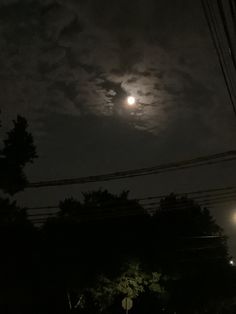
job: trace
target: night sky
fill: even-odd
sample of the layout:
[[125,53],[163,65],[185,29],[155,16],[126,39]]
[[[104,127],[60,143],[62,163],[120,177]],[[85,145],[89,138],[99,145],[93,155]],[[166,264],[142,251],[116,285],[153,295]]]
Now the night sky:
[[[236,121],[201,5],[201,1],[177,0],[60,0],[34,0],[30,1],[0,0],[0,105],[4,126],[1,131],[2,137],[17,113],[27,117],[36,143],[39,157],[32,166],[28,167],[27,172],[30,181],[76,177],[157,165],[163,162],[175,161],[235,149]],[[126,189],[131,191],[130,197],[136,197],[234,185],[236,180],[232,174],[236,169],[234,162],[172,173],[95,184],[27,190],[16,196],[22,205],[33,206],[55,205],[60,200],[71,195],[79,197],[81,191],[104,188],[116,193]],[[218,221],[230,236],[232,251],[236,255],[236,226],[232,222],[233,204],[211,209]],[[136,97],[136,104],[130,108],[125,101],[128,94]]]

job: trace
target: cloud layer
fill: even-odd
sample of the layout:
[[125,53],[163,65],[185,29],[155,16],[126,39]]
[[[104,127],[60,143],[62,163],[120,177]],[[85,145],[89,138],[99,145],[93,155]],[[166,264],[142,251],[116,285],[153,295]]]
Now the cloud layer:
[[[164,0],[110,1],[105,0],[95,1],[54,0],[26,1],[1,1],[0,28],[0,51],[1,81],[0,96],[3,113],[10,118],[17,111],[25,115],[32,121],[39,135],[44,133],[43,121],[48,112],[75,116],[96,115],[121,117],[135,128],[158,134],[167,128],[176,127],[176,122],[182,123],[194,120],[204,128],[214,129],[217,121],[228,117],[230,111],[221,105],[226,95],[220,75],[200,6],[196,3],[190,5],[187,0],[171,1],[171,9]],[[127,95],[136,96],[137,104],[132,108],[128,108],[125,101]]]

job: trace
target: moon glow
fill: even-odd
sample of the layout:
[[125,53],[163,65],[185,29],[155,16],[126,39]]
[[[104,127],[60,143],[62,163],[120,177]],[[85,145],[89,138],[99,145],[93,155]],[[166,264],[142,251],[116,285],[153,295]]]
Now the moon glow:
[[135,104],[135,98],[133,96],[129,96],[127,99],[128,106],[129,105],[131,106]]

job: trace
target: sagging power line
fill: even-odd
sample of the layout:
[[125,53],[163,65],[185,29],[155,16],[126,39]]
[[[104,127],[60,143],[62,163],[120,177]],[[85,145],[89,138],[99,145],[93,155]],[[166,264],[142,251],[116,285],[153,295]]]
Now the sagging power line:
[[26,188],[39,188],[46,187],[61,186],[77,184],[93,183],[98,182],[116,180],[150,175],[163,173],[182,170],[199,167],[212,165],[220,163],[228,162],[236,160],[236,151],[232,150],[217,154],[202,156],[195,158],[187,160],[177,162],[173,162],[161,164],[151,167],[122,171],[110,173],[99,175],[95,175],[83,177],[56,180],[52,180],[36,182],[29,183]]
[[[173,193],[176,197],[190,197],[195,200],[198,200],[204,198],[208,198],[218,196],[236,196],[236,186],[225,186],[227,187],[214,188],[198,190],[193,191],[183,192]],[[146,201],[155,200],[155,199],[159,200],[164,198],[170,195],[171,193],[167,193],[165,194],[153,195],[140,198],[134,198],[129,200],[134,201],[141,202],[142,204]],[[31,211],[58,209],[60,207],[57,205],[50,205],[48,206],[31,207],[27,209]]]
[[[87,220],[102,219],[106,218],[138,215],[145,213],[154,214],[161,207],[160,200],[170,195],[156,195],[143,198],[130,199],[131,204],[104,204],[100,207],[97,206],[91,207],[78,208],[78,214],[81,219]],[[179,203],[180,204],[172,205],[171,209],[186,209],[192,205],[204,207],[215,205],[226,204],[236,201],[236,187],[232,186],[233,187],[227,187],[204,190],[193,191],[189,192],[172,194],[175,196],[180,198]],[[44,221],[48,218],[57,216],[59,210],[59,206],[54,206],[36,207],[28,208],[29,218],[34,221]],[[188,202],[183,204],[181,204],[181,197],[188,197]],[[54,213],[45,211],[55,209]]]

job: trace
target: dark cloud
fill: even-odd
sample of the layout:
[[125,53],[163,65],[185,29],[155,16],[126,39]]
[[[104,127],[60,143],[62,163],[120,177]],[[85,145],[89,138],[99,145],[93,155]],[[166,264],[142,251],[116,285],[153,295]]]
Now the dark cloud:
[[[180,138],[184,136],[183,126],[189,129],[193,139],[195,133],[206,134],[201,138],[205,145],[216,145],[215,137],[225,137],[225,142],[230,142],[233,125],[231,113],[223,83],[201,9],[200,3],[183,0],[167,1],[161,0],[120,1],[102,0],[98,1],[52,0],[26,1],[1,1],[0,24],[0,51],[1,81],[0,96],[4,117],[10,119],[17,111],[29,118],[39,136],[47,132],[46,121],[49,114],[61,115],[66,118],[70,116],[78,119],[90,115],[99,117],[122,118],[127,124],[135,129],[151,133],[158,137],[161,134]],[[137,104],[132,109],[126,106],[125,97],[130,94],[137,98]],[[193,140],[192,145],[201,145]],[[222,129],[217,128],[220,122]],[[220,133],[224,128],[224,136]]]
[[[18,112],[28,118],[35,137],[40,158],[27,170],[31,181],[87,175],[132,168],[144,167],[156,164],[230,149],[234,147],[236,131],[234,118],[204,17],[200,1],[176,0],[0,0],[0,107],[5,128],[1,129],[1,137],[10,121]],[[233,184],[233,166],[225,166],[182,173],[148,177],[118,182],[110,182],[97,185],[79,187],[73,186],[47,190],[27,191],[18,196],[23,204],[34,206],[57,203],[58,199],[72,195],[78,196],[79,191],[101,187],[106,187],[116,192],[125,189],[131,189],[136,196],[177,191],[183,191]],[[127,107],[125,99],[128,95],[136,96],[136,106]]]
[[[172,1],[171,9],[162,1],[82,1],[60,1],[3,1],[0,20],[1,46],[0,62],[3,65],[1,75],[4,82],[4,111],[13,114],[17,102],[19,110],[28,115],[30,119],[42,121],[43,112],[53,111],[62,114],[79,116],[85,114],[130,116],[129,122],[136,128],[141,122],[149,130],[169,125],[179,105],[195,109],[206,104],[214,106],[214,99],[209,91],[216,89],[223,82],[214,78],[215,64],[204,59],[210,54],[209,38],[202,34],[203,24],[189,23],[199,18],[200,9],[198,5],[186,6],[186,1]],[[137,99],[138,104],[132,112],[125,110],[122,102],[127,94],[133,94]],[[181,12],[181,18],[177,15]],[[15,92],[11,93],[13,87]]]

